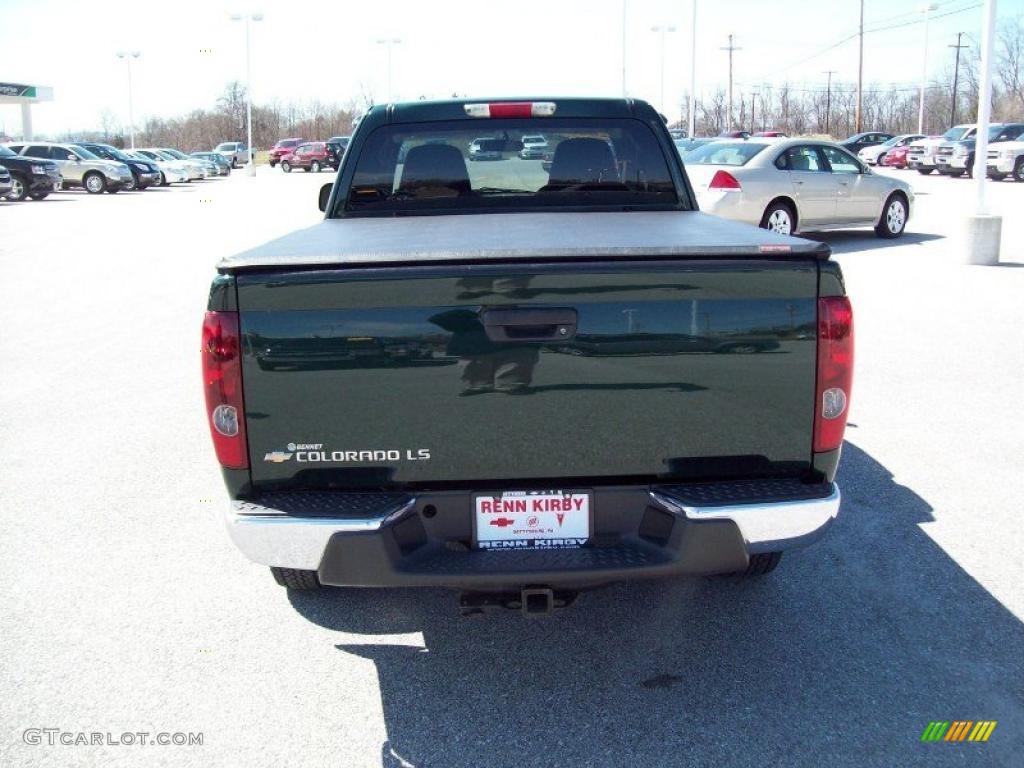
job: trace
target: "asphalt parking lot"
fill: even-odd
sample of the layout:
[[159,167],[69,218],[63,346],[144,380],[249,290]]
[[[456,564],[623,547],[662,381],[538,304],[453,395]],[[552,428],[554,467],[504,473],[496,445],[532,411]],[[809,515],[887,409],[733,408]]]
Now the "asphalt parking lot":
[[[1019,765],[1024,747],[1024,471],[1024,418],[1019,403],[1024,379],[1024,184],[988,183],[991,206],[1006,217],[1001,267],[961,266],[959,228],[971,205],[972,181],[900,173],[919,193],[907,234],[900,241],[880,241],[870,230],[822,235],[843,266],[857,317],[857,373],[839,483],[845,495],[840,518],[822,543],[787,555],[772,576],[751,584],[724,578],[619,585],[584,594],[573,607],[540,621],[510,613],[462,619],[450,592],[330,590],[322,594],[288,594],[234,549],[218,516],[226,497],[205,426],[199,367],[199,328],[214,264],[221,257],[317,221],[317,188],[332,176],[261,169],[258,174],[113,196],[66,192],[40,202],[0,203],[0,544],[0,765],[353,766],[709,765]],[[91,732],[202,732],[203,746],[33,746],[22,739],[28,727]],[[920,743],[921,733],[934,720],[998,720],[987,744]]]

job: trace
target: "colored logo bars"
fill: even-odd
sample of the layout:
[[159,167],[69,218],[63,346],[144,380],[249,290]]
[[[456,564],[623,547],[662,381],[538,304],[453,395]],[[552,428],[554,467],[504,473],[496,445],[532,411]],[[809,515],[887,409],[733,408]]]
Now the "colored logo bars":
[[988,740],[998,721],[931,721],[926,728],[920,740],[930,742],[942,741],[957,742],[969,741],[974,742],[982,742]]

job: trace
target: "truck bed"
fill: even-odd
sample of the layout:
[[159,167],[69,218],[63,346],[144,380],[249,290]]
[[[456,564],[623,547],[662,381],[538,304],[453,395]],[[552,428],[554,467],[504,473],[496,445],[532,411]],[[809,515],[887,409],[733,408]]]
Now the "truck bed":
[[738,257],[828,259],[831,250],[824,244],[789,237],[747,225],[734,223],[694,211],[619,211],[603,213],[570,212],[505,213],[455,216],[435,215],[330,219],[221,260],[218,267],[221,272],[274,268],[444,262],[587,259],[602,258],[733,258]]

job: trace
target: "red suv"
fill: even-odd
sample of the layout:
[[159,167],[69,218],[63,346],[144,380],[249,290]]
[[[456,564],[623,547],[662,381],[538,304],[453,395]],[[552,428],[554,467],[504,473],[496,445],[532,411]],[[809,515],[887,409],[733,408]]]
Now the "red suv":
[[325,166],[330,166],[329,153],[325,142],[308,142],[296,146],[290,153],[279,158],[283,172],[289,173],[294,168],[302,168],[307,171],[318,172]]
[[291,152],[297,146],[303,143],[304,139],[299,138],[280,139],[269,152],[269,163],[272,168],[280,161],[283,156]]

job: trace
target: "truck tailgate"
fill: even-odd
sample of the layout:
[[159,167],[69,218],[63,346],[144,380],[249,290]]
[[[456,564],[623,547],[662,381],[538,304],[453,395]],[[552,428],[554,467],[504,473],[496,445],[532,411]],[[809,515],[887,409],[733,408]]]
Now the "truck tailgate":
[[479,485],[510,485],[551,481],[797,475],[811,463],[815,380],[817,261],[810,255],[805,259],[624,260],[611,262],[451,264],[373,268],[273,269],[236,275],[243,344],[243,383],[252,480],[257,486],[295,488]]

